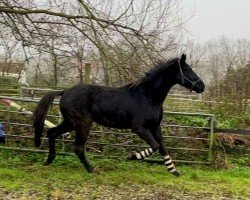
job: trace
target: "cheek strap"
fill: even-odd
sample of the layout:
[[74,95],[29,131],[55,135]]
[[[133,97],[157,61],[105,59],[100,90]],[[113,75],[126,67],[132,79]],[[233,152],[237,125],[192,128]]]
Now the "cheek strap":
[[181,77],[182,81],[182,86],[184,84],[184,80],[185,80],[190,83],[191,83],[192,87],[191,85],[190,92],[191,92],[196,84],[200,81],[202,80],[200,79],[199,79],[196,81],[192,81],[186,77],[183,73],[180,62],[179,58],[178,60],[178,64]]

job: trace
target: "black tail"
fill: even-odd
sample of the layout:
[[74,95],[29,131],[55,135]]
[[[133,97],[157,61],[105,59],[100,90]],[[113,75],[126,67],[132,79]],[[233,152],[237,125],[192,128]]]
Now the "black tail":
[[34,141],[35,145],[37,148],[40,147],[41,143],[41,138],[44,128],[44,124],[45,118],[49,108],[49,105],[52,104],[53,101],[56,96],[60,96],[64,93],[61,91],[56,91],[54,92],[50,92],[45,95],[40,101],[37,106],[34,112],[33,117],[34,121],[33,126],[35,129],[35,137]]

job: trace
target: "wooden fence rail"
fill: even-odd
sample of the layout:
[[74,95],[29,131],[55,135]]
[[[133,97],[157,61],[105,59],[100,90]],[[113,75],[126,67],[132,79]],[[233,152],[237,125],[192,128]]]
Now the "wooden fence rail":
[[[234,134],[249,135],[250,137],[250,130],[236,129],[227,129],[215,128],[214,131],[216,133],[221,133]],[[206,132],[210,132],[210,129],[203,128],[205,129],[202,129]]]

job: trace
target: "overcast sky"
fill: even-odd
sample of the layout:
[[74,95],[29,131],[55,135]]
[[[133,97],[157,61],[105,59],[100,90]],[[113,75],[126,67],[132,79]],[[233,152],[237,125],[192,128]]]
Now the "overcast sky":
[[201,42],[205,42],[213,38],[217,38],[223,35],[232,39],[245,38],[250,39],[250,0],[182,0],[184,8],[185,15],[194,15],[187,24],[188,29],[190,32],[189,37],[195,40]]

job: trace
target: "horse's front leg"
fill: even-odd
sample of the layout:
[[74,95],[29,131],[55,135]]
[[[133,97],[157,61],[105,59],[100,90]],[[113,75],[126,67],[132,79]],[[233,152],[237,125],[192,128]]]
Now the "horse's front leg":
[[159,144],[159,152],[164,158],[164,163],[166,166],[169,172],[176,176],[180,176],[180,174],[176,169],[174,164],[167,150],[164,139],[162,135],[160,126],[159,126],[152,130],[151,131],[155,139]]
[[138,135],[145,141],[150,145],[150,147],[145,149],[145,150],[138,152],[134,152],[129,154],[126,159],[129,160],[142,160],[148,157],[154,153],[159,147],[159,145],[156,141],[152,134],[151,134],[150,130],[146,129],[142,127],[137,127],[132,129],[132,131]]

